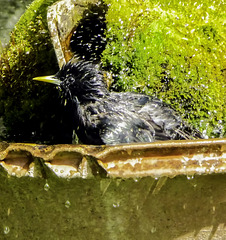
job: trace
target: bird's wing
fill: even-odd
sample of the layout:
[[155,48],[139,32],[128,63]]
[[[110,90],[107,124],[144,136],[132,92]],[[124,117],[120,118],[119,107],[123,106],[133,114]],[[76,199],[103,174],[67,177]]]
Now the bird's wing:
[[184,122],[177,112],[171,107],[157,98],[153,98],[149,96],[141,94],[133,93],[115,93],[112,97],[122,104],[124,104],[124,108],[126,108],[130,111],[138,114],[141,118],[146,120],[148,123],[152,124],[155,131],[155,140],[166,140],[162,137],[168,137],[171,139],[189,139],[202,138],[201,133]]
[[[128,111],[123,105],[119,104],[113,104],[107,100],[102,102],[91,103],[84,108],[83,115],[85,117],[83,121],[85,123],[84,128],[86,131],[86,137],[88,140],[91,136],[91,141],[100,144],[115,144],[137,142],[151,142],[155,141],[156,126],[154,127],[154,123],[151,124],[134,112]],[[162,136],[162,140],[170,139],[165,136]]]
[[183,122],[179,115],[169,106],[158,99],[155,99],[145,95],[129,93],[123,94],[119,93],[110,95],[110,97],[86,104],[79,107],[80,110],[76,111],[80,117],[79,119],[80,125],[80,132],[79,137],[83,143],[92,144],[115,144],[137,142],[150,142],[162,140],[179,139],[192,139],[199,137],[198,133]]
[[202,136],[200,132],[192,127],[182,119],[180,115],[172,108],[167,104],[156,98],[154,98],[149,101],[142,107],[140,108],[139,112],[140,114],[145,116],[149,116],[154,123],[162,128],[166,135],[170,136],[171,139],[179,140],[180,139],[193,139],[202,138]]
[[112,111],[105,114],[100,114],[98,117],[99,122],[98,127],[100,131],[100,136],[104,144],[117,144],[121,143],[142,142],[152,142],[155,140],[154,136],[155,132],[154,128],[148,123],[137,116],[137,115],[127,111]]

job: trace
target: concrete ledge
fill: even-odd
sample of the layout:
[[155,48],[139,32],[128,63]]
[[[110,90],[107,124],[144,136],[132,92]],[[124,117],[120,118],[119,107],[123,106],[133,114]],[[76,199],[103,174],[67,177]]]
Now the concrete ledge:
[[60,177],[72,178],[77,177],[86,178],[103,174],[109,177],[134,178],[149,176],[156,178],[165,176],[172,177],[179,175],[185,175],[223,173],[226,171],[226,139],[212,139],[210,140],[174,141],[168,141],[143,144],[130,144],[107,146],[66,145],[57,145],[49,146],[29,144],[14,143],[10,144],[6,143],[0,143],[0,164],[10,175],[14,175],[19,177],[24,176],[29,176],[31,177],[40,176],[40,162],[47,167],[55,174]]

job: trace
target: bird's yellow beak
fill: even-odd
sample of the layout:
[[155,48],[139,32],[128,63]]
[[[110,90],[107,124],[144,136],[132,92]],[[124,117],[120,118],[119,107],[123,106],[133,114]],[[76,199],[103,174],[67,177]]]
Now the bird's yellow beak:
[[50,75],[52,76],[42,76],[33,78],[33,80],[38,81],[40,81],[50,83],[57,85],[60,85],[61,83],[61,81],[60,80],[55,78],[54,75]]

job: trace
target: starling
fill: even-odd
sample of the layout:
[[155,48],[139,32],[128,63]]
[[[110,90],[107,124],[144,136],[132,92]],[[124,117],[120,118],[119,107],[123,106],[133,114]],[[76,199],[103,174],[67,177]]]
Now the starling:
[[55,75],[42,77],[37,77],[33,80],[43,81],[57,85],[64,99],[70,102],[73,123],[73,127],[80,141],[85,144],[115,144],[141,142],[150,142],[166,140],[172,140],[193,139],[202,138],[201,132],[189,126],[172,107],[157,98],[142,94],[129,92],[120,93],[116,92],[112,92],[108,90],[104,75],[99,65],[88,61],[77,61],[71,60],[61,68]]

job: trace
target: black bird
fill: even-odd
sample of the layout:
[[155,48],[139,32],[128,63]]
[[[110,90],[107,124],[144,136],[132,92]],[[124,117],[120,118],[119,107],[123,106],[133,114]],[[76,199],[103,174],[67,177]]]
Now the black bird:
[[156,98],[142,94],[127,92],[123,93],[111,92],[107,89],[106,81],[104,81],[104,75],[98,64],[94,64],[86,61],[77,61],[71,60],[65,65],[54,76],[40,77],[33,78],[36,80],[52,83],[58,85],[62,95],[66,100],[71,102],[73,114],[73,127],[81,142],[85,144],[114,144],[140,142],[152,142],[162,140],[169,140],[192,139],[202,138],[200,132],[194,129],[184,122],[176,111],[172,109],[169,105]]

